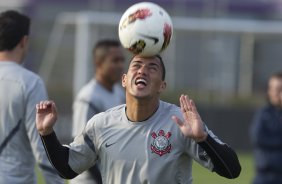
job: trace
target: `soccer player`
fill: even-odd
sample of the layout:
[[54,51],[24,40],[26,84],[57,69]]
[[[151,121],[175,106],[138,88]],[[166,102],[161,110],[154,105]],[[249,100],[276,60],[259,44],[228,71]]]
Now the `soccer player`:
[[278,72],[271,76],[268,82],[267,97],[268,95],[269,104],[262,108],[255,114],[251,128],[251,141],[254,147],[255,160],[256,166],[256,175],[254,179],[253,184],[274,184],[282,183],[282,179],[281,175],[282,171],[282,161],[281,157],[282,153],[282,72]]
[[[79,92],[75,100],[73,107],[73,126],[72,133],[73,137],[82,133],[87,121],[96,114],[103,112],[112,107],[125,103],[125,93],[121,86],[121,77],[124,71],[124,57],[122,48],[120,44],[117,40],[100,40],[95,46],[93,50],[93,59],[95,67],[95,77],[82,88]],[[96,165],[95,165],[72,180],[70,180],[70,184],[76,184],[80,183],[87,184],[95,184],[102,183],[101,179],[101,175]]]
[[22,67],[23,59],[27,51],[30,20],[27,16],[11,10],[0,13],[0,184],[36,184],[35,162],[37,162],[44,175],[47,184],[60,184],[64,183],[49,162],[35,125],[35,104],[47,99],[47,94],[42,80],[35,74]]
[[166,89],[165,74],[165,68],[161,56],[147,57],[143,57],[136,55],[131,61],[127,73],[122,76],[122,84],[126,91],[126,104],[118,106],[96,115],[89,120],[83,132],[68,146],[62,146],[57,139],[52,127],[54,126],[57,116],[56,107],[53,101],[43,101],[37,104],[37,116],[36,124],[45,146],[46,151],[51,161],[62,177],[67,178],[72,178],[95,164],[98,160],[101,164],[100,170],[101,172],[103,183],[111,184],[154,183],[152,184],[175,183],[181,183],[192,184],[192,160],[196,161],[203,166],[227,178],[235,178],[239,176],[241,167],[236,154],[229,146],[218,139],[207,127],[202,121],[194,103],[187,95],[180,95],[180,108],[174,105],[160,100],[160,94]]

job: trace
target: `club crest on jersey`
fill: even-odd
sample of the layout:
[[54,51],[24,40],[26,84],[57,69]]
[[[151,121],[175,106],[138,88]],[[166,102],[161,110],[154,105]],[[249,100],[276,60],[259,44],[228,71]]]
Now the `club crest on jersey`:
[[172,147],[170,142],[169,139],[171,136],[171,132],[168,132],[165,134],[164,130],[159,130],[158,134],[154,132],[151,133],[151,135],[154,139],[153,143],[151,144],[151,148],[152,152],[158,154],[159,156],[163,156],[164,154],[169,153]]

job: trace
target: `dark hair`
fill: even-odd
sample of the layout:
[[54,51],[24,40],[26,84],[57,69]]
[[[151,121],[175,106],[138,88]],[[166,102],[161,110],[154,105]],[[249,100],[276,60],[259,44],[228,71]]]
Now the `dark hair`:
[[30,18],[25,15],[19,13],[19,12],[12,10],[7,10],[9,11],[2,12],[0,15],[0,51],[5,51],[5,50],[9,51],[14,49],[24,36],[30,35],[29,34],[30,22]]
[[[161,65],[162,71],[162,79],[164,82],[166,74],[166,70],[162,57],[158,54],[153,57],[155,57],[159,59]],[[130,63],[132,61],[135,56],[135,55],[131,58]]]
[[277,78],[282,79],[282,71],[274,73],[273,73],[270,78],[270,79],[273,78]]
[[166,74],[166,70],[162,57],[160,55],[156,55],[156,56],[160,61],[163,72],[162,73],[162,79],[164,82]]
[[96,60],[103,60],[104,58],[107,54],[108,49],[111,47],[117,47],[121,46],[120,42],[116,40],[112,39],[106,39],[98,41],[94,47],[92,53],[93,51],[93,56],[95,59]]

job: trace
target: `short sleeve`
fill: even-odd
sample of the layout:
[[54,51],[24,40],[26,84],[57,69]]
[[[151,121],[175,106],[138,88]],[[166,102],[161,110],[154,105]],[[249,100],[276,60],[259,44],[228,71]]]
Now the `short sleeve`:
[[95,127],[95,119],[94,117],[88,121],[82,133],[76,137],[72,143],[69,146],[70,151],[69,152],[69,164],[72,169],[77,173],[81,173],[94,165],[98,157],[97,152],[98,154],[98,151],[95,146],[96,142]]

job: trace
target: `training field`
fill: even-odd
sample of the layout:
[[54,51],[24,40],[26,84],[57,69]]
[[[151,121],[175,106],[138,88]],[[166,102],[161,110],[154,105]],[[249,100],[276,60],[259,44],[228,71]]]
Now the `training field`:
[[193,176],[194,180],[193,184],[250,184],[254,175],[253,160],[252,156],[251,154],[241,153],[240,155],[239,153],[239,158],[241,165],[242,168],[240,176],[236,179],[231,180],[219,176],[215,173],[211,172],[208,171],[210,170],[205,169],[198,164],[194,162],[193,167]]
[[[252,180],[254,174],[253,163],[253,159],[251,155],[252,154],[241,153],[240,155],[239,153],[239,158],[242,168],[242,170],[239,178],[232,180],[226,179],[217,175],[216,173],[213,173],[208,170],[203,168],[196,163],[194,161],[193,168],[193,176],[194,180],[193,184],[250,184]],[[38,176],[39,184],[45,184],[44,179],[43,181],[41,173],[38,173]]]

